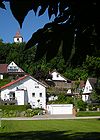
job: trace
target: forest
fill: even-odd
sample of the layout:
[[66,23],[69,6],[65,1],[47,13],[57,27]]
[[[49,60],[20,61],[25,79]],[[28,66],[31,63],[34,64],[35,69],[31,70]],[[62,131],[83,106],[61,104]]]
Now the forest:
[[63,57],[60,48],[58,54],[53,58],[51,60],[47,61],[45,56],[45,54],[43,58],[37,61],[35,60],[36,50],[37,48],[38,47],[34,46],[28,49],[25,49],[26,42],[20,43],[3,43],[2,39],[0,39],[0,64],[8,64],[12,61],[13,61],[27,73],[31,74],[33,76],[38,79],[41,78],[39,79],[43,78],[43,80],[48,73],[48,72],[53,70],[56,69],[56,70],[67,78],[71,80],[85,80],[89,77],[95,77],[100,78],[100,57],[96,57],[99,56],[100,56],[100,48],[97,55],[96,56],[96,51],[94,56],[92,52],[91,55],[92,56],[87,55],[83,62],[80,58],[75,58],[79,60],[79,64],[74,64],[70,62],[68,63],[65,61]]

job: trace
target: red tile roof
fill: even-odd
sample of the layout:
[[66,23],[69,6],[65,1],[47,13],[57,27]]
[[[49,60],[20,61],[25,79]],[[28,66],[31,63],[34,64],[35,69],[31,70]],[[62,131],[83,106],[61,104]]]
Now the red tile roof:
[[11,82],[1,87],[0,86],[0,90],[10,86],[20,81],[29,76],[30,75],[25,75],[25,76],[18,78],[18,79]]
[[0,73],[7,73],[7,68],[8,64],[0,64]]

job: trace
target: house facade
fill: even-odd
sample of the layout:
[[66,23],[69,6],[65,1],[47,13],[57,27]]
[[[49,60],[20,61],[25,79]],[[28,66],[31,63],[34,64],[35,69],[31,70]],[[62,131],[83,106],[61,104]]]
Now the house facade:
[[14,104],[20,105],[24,105],[30,103],[30,104],[32,107],[33,108],[42,108],[46,109],[46,86],[31,76],[29,75],[25,75],[25,76],[18,78],[18,79],[11,82],[5,85],[0,88],[1,100],[3,100],[7,105],[8,101],[10,104],[10,102]]
[[17,75],[21,76],[25,75],[25,72],[16,64],[14,64],[16,63],[12,61],[10,64],[0,64],[0,79],[3,79],[4,77],[4,75],[8,75],[11,76],[16,75],[19,76]]
[[95,78],[88,78],[85,85],[82,96],[82,100],[86,102],[89,102],[90,100],[90,95],[92,92],[97,81],[97,79]]

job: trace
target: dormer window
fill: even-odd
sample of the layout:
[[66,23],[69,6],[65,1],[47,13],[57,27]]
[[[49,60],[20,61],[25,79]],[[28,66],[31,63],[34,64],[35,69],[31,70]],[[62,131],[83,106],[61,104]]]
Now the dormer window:
[[57,77],[59,77],[59,74],[57,74]]

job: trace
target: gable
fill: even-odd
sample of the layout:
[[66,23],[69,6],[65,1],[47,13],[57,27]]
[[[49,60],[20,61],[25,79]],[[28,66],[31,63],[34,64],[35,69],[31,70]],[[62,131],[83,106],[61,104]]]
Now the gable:
[[[43,84],[34,78],[32,76],[26,75],[25,76],[19,78],[19,79],[15,80],[1,87],[0,90],[8,88],[9,87],[13,86],[17,84],[17,85],[20,85],[23,84],[24,82],[31,80],[31,81],[34,81],[34,82],[36,85],[39,85],[40,84],[41,86],[46,87],[46,85]],[[26,83],[30,85],[30,82],[29,83]],[[33,82],[32,83],[33,83]]]
[[88,79],[87,79],[83,93],[91,93],[93,89],[93,88],[90,83]]
[[25,72],[20,68],[12,61],[8,66],[7,69],[8,72]]
[[62,75],[57,72],[53,72],[51,73],[52,77],[52,80],[57,81],[67,81],[66,78],[65,78],[62,76],[60,76]]

